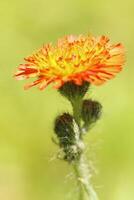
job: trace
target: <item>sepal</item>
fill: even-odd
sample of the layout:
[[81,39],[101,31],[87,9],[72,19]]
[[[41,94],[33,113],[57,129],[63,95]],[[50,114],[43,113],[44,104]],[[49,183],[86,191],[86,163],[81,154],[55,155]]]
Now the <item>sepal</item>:
[[67,98],[69,101],[74,102],[78,100],[78,99],[82,99],[85,95],[89,88],[89,84],[90,86],[89,82],[84,81],[82,85],[78,85],[73,82],[68,82],[63,85],[59,90],[60,94]]

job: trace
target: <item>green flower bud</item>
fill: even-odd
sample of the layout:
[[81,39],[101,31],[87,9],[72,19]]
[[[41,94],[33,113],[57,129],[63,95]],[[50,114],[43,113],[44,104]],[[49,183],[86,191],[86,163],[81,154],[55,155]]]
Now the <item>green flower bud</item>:
[[89,82],[83,82],[83,84],[81,85],[77,85],[73,82],[68,82],[64,84],[59,90],[60,93],[70,101],[73,102],[79,99],[82,99],[88,90],[89,86]]
[[102,107],[100,103],[96,101],[90,100],[84,100],[82,106],[82,111],[81,115],[84,122],[86,126],[88,126],[93,123],[97,121],[100,117],[101,115]]

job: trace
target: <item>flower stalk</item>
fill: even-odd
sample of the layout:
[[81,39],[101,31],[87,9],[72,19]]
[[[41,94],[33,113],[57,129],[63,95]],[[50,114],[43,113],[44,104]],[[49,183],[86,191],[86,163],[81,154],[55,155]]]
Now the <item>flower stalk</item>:
[[[77,180],[79,191],[79,200],[99,200],[98,197],[98,196],[91,183],[91,179],[92,175],[90,171],[86,157],[84,151],[82,151],[82,152],[79,159],[76,161],[74,161],[73,166],[75,173],[76,178]],[[74,117],[77,121],[79,125],[80,123],[80,119],[81,107],[82,103],[79,102],[79,104],[76,103],[74,107],[73,106]],[[82,138],[81,137],[81,127],[80,130],[80,134],[76,132],[77,136],[78,135],[76,143],[78,144],[76,145],[81,145],[82,148],[85,149],[85,146]],[[78,107],[76,106],[78,105]]]
[[72,83],[66,83],[59,91],[62,95],[68,99],[72,105],[73,115],[72,115],[68,113],[64,113],[56,118],[55,123],[55,127],[54,129],[57,136],[59,140],[59,144],[63,151],[64,155],[63,159],[73,166],[77,183],[79,190],[79,200],[98,200],[98,197],[91,183],[91,179],[92,175],[90,170],[90,166],[88,166],[88,164],[85,153],[85,146],[83,138],[83,126],[86,126],[85,130],[89,131],[88,130],[91,124],[96,122],[99,118],[101,113],[101,108],[102,108],[99,102],[91,100],[83,100],[84,97],[90,86],[86,81],[83,85],[79,86]]
[[98,196],[91,183],[91,180],[90,180],[92,176],[90,172],[89,167],[85,158],[85,156],[86,155],[82,154],[80,159],[76,162],[75,162],[73,166],[74,166],[75,173],[79,188],[79,200],[99,200]]

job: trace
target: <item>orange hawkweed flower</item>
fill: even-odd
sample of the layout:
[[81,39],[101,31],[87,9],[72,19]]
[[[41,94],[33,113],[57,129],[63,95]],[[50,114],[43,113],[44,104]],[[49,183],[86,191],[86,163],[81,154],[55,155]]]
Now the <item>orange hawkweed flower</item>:
[[49,84],[53,82],[55,88],[59,88],[67,82],[73,82],[78,85],[82,85],[84,81],[88,82],[95,85],[100,85],[108,80],[113,78],[118,72],[120,72],[125,61],[124,57],[124,50],[123,45],[119,43],[120,44],[111,45],[108,38],[104,36],[98,37],[94,37],[89,35],[87,36],[80,35],[78,36],[70,35],[58,40],[57,44],[53,46],[50,44],[45,45],[38,51],[32,55],[25,59],[26,63],[19,66],[16,74],[15,75],[16,79],[21,80],[21,79],[36,78],[32,83],[25,84],[25,90],[33,86],[38,85],[40,90],[42,90]]

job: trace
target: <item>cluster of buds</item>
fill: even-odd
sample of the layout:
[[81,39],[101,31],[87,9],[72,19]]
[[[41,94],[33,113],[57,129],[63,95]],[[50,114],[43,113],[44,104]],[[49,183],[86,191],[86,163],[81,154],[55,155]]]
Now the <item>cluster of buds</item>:
[[90,126],[94,123],[100,118],[101,114],[102,107],[100,103],[96,101],[94,101],[90,99],[83,99],[85,95],[89,88],[89,83],[85,82],[84,83],[84,84],[80,86],[73,83],[74,82],[70,82],[65,84],[59,89],[59,92],[71,102],[73,109],[73,115],[72,115],[68,113],[64,113],[56,118],[55,123],[54,130],[56,134],[59,141],[59,144],[62,149],[64,153],[64,160],[66,160],[69,162],[75,161],[79,159],[84,149],[83,136],[85,132],[89,130]]

